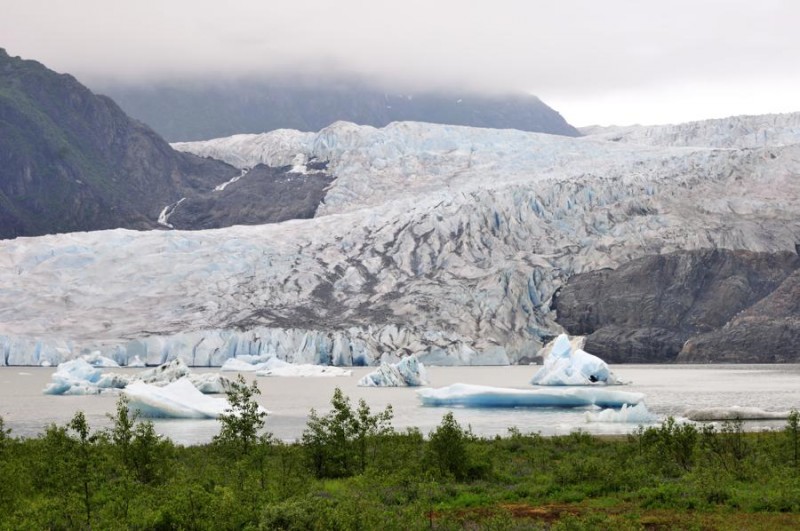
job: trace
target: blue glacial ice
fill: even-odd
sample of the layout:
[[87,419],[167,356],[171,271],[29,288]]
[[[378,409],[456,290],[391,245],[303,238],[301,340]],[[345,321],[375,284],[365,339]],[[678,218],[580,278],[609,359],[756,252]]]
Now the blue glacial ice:
[[366,375],[359,380],[357,385],[363,387],[392,387],[415,386],[427,385],[427,375],[424,365],[418,360],[416,356],[412,355],[406,357],[394,364],[382,362],[378,369]]
[[97,394],[111,390],[125,387],[129,381],[127,377],[113,374],[105,374],[85,360],[80,358],[59,364],[57,369],[51,377],[51,383],[47,385],[43,392],[50,395],[76,395]]
[[569,387],[526,389],[503,388],[457,383],[446,387],[421,389],[416,392],[425,406],[457,406],[481,408],[548,407],[561,407],[566,408],[596,406],[608,408],[620,408],[625,404],[634,405],[644,401],[644,394],[640,393],[619,391],[596,387]]
[[531,384],[546,386],[564,386],[606,384],[619,384],[619,381],[603,360],[582,350],[576,339],[572,343],[566,334],[560,334],[552,344],[545,347],[550,352],[545,354],[544,364],[532,378]]

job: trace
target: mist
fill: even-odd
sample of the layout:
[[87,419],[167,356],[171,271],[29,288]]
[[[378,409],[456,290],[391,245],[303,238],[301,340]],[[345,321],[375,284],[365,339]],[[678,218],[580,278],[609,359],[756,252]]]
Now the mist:
[[[318,79],[356,78],[370,84],[401,90],[458,90],[490,93],[529,92],[583,111],[578,122],[591,123],[591,110],[602,102],[619,107],[618,99],[650,101],[647,96],[672,86],[683,96],[712,86],[750,94],[755,81],[768,88],[763,100],[796,111],[794,100],[779,99],[800,90],[796,59],[800,54],[800,33],[794,28],[800,16],[800,3],[771,0],[758,2],[710,0],[657,3],[630,0],[539,2],[513,0],[424,2],[417,0],[394,3],[347,0],[328,2],[301,0],[286,2],[183,0],[133,2],[5,0],[0,25],[1,44],[10,54],[38,60],[55,70],[69,72],[90,85],[195,82],[285,77],[313,82]],[[713,106],[713,100],[693,105],[699,110]],[[609,110],[624,116],[624,107]],[[735,107],[742,98],[728,98]]]

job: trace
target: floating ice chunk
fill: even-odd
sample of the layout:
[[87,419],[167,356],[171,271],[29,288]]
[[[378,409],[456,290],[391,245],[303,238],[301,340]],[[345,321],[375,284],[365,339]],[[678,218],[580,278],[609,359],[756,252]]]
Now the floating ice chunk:
[[104,373],[98,368],[93,366],[84,359],[79,358],[59,365],[57,370],[52,376],[52,382],[44,390],[44,394],[62,395],[67,394],[71,395],[98,394],[110,389],[121,389],[136,381],[159,386],[163,386],[182,378],[188,378],[202,393],[223,393],[230,389],[233,382],[228,378],[217,373],[199,374],[193,374],[187,366],[180,360],[175,360],[166,364],[144,371],[137,375],[128,375],[112,373]]
[[625,404],[619,409],[604,409],[598,412],[586,412],[586,422],[613,423],[628,423],[643,424],[657,422],[659,417],[650,412],[643,401],[639,403],[631,406]]
[[128,361],[127,367],[134,368],[142,368],[146,366],[139,356],[134,356],[134,358],[133,359]]
[[220,368],[220,371],[229,372],[254,372],[259,369],[257,366],[249,362],[242,360],[238,358],[228,358],[223,364]]
[[348,376],[352,376],[352,371],[332,366],[328,366],[307,364],[301,364],[295,365],[276,358],[272,358],[263,363],[261,368],[255,372],[257,376],[303,377],[327,377]]
[[74,395],[97,394],[109,389],[118,389],[126,386],[128,382],[127,378],[123,376],[110,374],[103,374],[101,370],[93,366],[83,359],[77,359],[59,364],[57,370],[51,377],[52,382],[43,390],[44,394],[57,395]]
[[136,375],[136,380],[150,384],[166,384],[172,382],[189,375],[191,371],[187,365],[181,359],[176,359],[172,361],[144,371]]
[[762,409],[754,407],[750,407],[731,406],[729,407],[720,407],[706,408],[688,409],[684,412],[684,416],[690,420],[695,421],[736,420],[752,420],[787,419],[791,413],[790,411],[774,412],[766,411]]
[[95,367],[110,368],[116,368],[120,367],[118,363],[112,359],[101,355],[100,351],[95,351],[89,354],[81,356],[81,360],[82,359],[87,362],[91,365]]
[[569,385],[616,384],[620,383],[603,360],[578,348],[570,340],[566,334],[560,334],[549,347],[551,351],[545,357],[543,367],[539,369],[532,379],[530,384],[552,386]]
[[427,385],[427,375],[424,365],[413,355],[401,359],[398,363],[392,364],[382,362],[378,369],[366,375],[359,380],[357,385],[363,387],[394,387]]
[[156,418],[186,418],[190,419],[219,418],[229,406],[226,399],[209,397],[203,394],[185,377],[161,387],[145,383],[140,381],[132,383],[122,391],[129,399],[129,409],[133,411],[139,411],[143,417]]
[[644,395],[640,393],[617,391],[600,388],[574,387],[529,390],[491,387],[458,383],[449,386],[435,389],[424,389],[416,391],[423,404],[429,406],[459,406],[489,408],[498,407],[506,408],[515,407],[582,407],[596,405],[602,407],[621,407],[626,404],[638,404],[644,400]]
[[219,394],[226,393],[229,389],[230,391],[233,381],[223,375],[216,373],[208,373],[204,374],[189,374],[188,379],[199,391],[205,394]]

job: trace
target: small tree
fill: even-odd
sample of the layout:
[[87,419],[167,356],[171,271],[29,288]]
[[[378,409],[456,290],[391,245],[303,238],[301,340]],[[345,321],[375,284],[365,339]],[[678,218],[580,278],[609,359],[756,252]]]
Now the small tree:
[[346,477],[358,472],[363,472],[368,464],[369,444],[377,438],[392,432],[391,421],[393,417],[392,407],[388,406],[383,412],[373,415],[365,401],[360,399],[358,410],[354,412],[349,399],[337,387],[331,400],[332,409],[326,416],[320,416],[313,408],[310,412],[307,426],[302,435],[302,444],[314,474],[318,477]]
[[428,448],[430,457],[442,476],[452,475],[456,480],[462,480],[467,476],[468,464],[468,458],[466,442],[469,435],[459,424],[451,411],[444,415],[440,425],[431,433]]
[[800,446],[800,413],[796,410],[792,409],[787,420],[787,424],[784,430],[788,439],[793,466],[796,470],[798,466],[798,461]]
[[91,499],[92,499],[91,487],[92,469],[92,448],[97,439],[96,437],[90,435],[90,429],[83,412],[78,411],[68,425],[70,429],[76,432],[78,436],[76,461],[78,478],[81,488],[82,499],[85,512],[86,522],[87,528],[91,529],[92,509]]
[[258,433],[265,425],[266,412],[258,403],[255,397],[261,394],[255,379],[249,387],[243,377],[240,374],[226,394],[230,406],[220,418],[222,425],[220,433],[214,437],[214,442],[220,444],[236,448],[247,454],[258,441]]

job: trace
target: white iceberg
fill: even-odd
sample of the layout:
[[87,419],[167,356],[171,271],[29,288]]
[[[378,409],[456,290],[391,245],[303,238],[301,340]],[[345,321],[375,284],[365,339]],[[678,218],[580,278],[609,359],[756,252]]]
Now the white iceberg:
[[300,377],[327,377],[352,376],[352,371],[333,366],[329,366],[306,364],[292,364],[276,358],[271,358],[262,364],[260,369],[256,371],[256,376]]
[[220,368],[220,371],[225,372],[253,372],[257,371],[259,367],[253,363],[243,360],[239,358],[228,358],[223,364]]
[[531,384],[546,386],[567,386],[601,384],[616,384],[620,383],[603,360],[576,346],[581,343],[572,344],[566,334],[560,334],[551,345],[544,348],[551,348],[544,360],[544,364],[532,378]]
[[202,394],[220,394],[225,393],[231,389],[233,381],[225,376],[218,373],[210,373],[200,374],[192,373],[187,376],[189,380]]
[[359,380],[357,385],[363,387],[392,387],[415,386],[427,385],[427,375],[424,365],[418,360],[416,356],[411,355],[394,364],[382,362],[378,369],[366,375]]
[[210,397],[203,394],[186,378],[181,378],[162,387],[138,381],[130,384],[121,392],[129,398],[129,410],[138,411],[143,417],[154,418],[161,418],[210,419],[219,418],[229,406],[226,399]]
[[633,405],[624,405],[619,409],[604,409],[598,412],[586,412],[586,422],[599,423],[624,423],[645,424],[657,422],[660,418],[648,410],[644,402]]
[[719,407],[688,409],[684,412],[684,416],[688,419],[694,421],[713,421],[736,420],[778,420],[787,419],[791,411],[773,412],[754,407],[728,406],[730,407]]
[[593,406],[619,408],[626,404],[634,405],[644,401],[644,394],[588,387],[569,387],[529,390],[483,386],[459,383],[436,389],[430,388],[416,391],[424,406],[459,406],[485,408],[544,407],[562,407],[567,408]]

